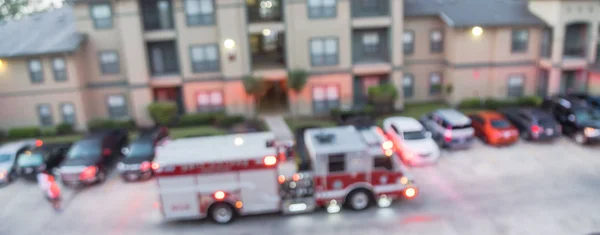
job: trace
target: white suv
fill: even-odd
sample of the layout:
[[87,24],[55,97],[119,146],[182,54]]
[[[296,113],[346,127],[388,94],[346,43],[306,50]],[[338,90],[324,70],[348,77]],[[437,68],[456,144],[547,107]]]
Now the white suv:
[[403,161],[408,165],[415,166],[432,164],[436,162],[440,155],[440,149],[431,137],[431,133],[426,131],[424,127],[416,119],[408,117],[391,117],[384,120],[383,125],[385,132],[393,142]]

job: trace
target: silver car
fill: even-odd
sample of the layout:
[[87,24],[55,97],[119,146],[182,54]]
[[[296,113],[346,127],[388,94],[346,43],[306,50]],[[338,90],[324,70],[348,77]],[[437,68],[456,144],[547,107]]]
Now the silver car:
[[459,111],[452,109],[439,109],[424,116],[419,120],[432,134],[433,139],[437,142],[440,147],[457,148],[466,148],[470,147],[474,139],[474,130],[471,125],[471,120]]
[[36,142],[35,140],[24,140],[22,141],[11,142],[0,146],[0,184],[5,184],[10,182],[17,178],[17,156],[31,148],[35,146]]

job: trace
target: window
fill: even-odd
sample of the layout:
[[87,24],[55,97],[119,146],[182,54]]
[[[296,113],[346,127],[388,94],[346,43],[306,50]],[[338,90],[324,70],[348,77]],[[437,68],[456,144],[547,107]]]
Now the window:
[[112,19],[112,13],[110,4],[106,3],[102,3],[104,4],[95,4],[91,5],[91,15],[93,20],[94,26],[97,29],[101,29],[112,28],[113,24]]
[[529,35],[527,30],[525,29],[514,29],[516,30],[512,30],[512,36],[511,51],[514,52],[525,52],[527,51],[528,41]]
[[319,114],[328,113],[331,109],[339,107],[340,103],[339,92],[339,87],[336,85],[318,85],[313,87],[312,93],[313,103],[313,107],[314,113]]
[[200,45],[191,47],[191,51],[192,71],[196,73],[202,72],[219,71],[219,56],[218,49],[217,45]]
[[71,124],[75,124],[75,119],[76,121],[75,115],[75,111],[74,107],[72,103],[64,103],[60,105],[60,110],[62,117],[62,122],[64,123]]
[[389,47],[388,29],[384,28],[378,29],[358,29],[353,31],[352,42],[352,55],[353,63],[370,63],[389,62],[390,58],[389,53],[390,52]]
[[341,154],[336,154],[334,155],[329,155],[328,158],[328,166],[329,172],[341,172],[345,171],[345,155]]
[[443,52],[443,33],[441,30],[437,29],[430,32],[430,49],[431,53],[438,53]]
[[362,42],[364,50],[364,52],[369,53],[377,53],[379,50],[379,42],[380,42],[378,33],[372,32],[374,33],[367,33],[363,34],[362,38]]
[[331,38],[323,38],[321,39],[312,39],[310,43],[310,47],[311,61],[312,66],[317,66],[338,65],[338,43],[337,39]]
[[127,108],[125,99],[124,95],[111,95],[107,97],[107,105],[109,118],[122,118],[127,117]]
[[392,157],[380,156],[376,156],[373,158],[374,162],[374,166],[373,164],[374,169],[380,169],[393,170],[393,164]]
[[409,98],[413,97],[414,93],[414,76],[411,74],[408,73],[404,75],[404,76],[402,84],[403,84],[403,90],[404,98]]
[[52,60],[52,65],[54,76],[55,81],[63,81],[67,80],[67,76],[66,69],[65,60],[62,58],[55,58],[53,59]]
[[38,114],[41,126],[52,126],[53,124],[53,120],[51,110],[51,106],[48,104],[41,104],[37,106]]
[[224,110],[223,93],[222,91],[201,91],[203,92],[198,92],[196,96],[198,112],[213,112],[220,111]]
[[441,94],[442,86],[442,78],[440,73],[435,72],[430,74],[429,85],[429,91],[430,95],[437,95]]
[[104,75],[115,74],[119,74],[120,72],[120,68],[118,55],[116,51],[104,51],[99,53],[100,67],[101,73]]
[[144,0],[139,2],[141,2],[141,6],[143,13],[143,21],[145,30],[152,30],[171,29],[173,28],[172,9],[171,0]]
[[404,31],[403,38],[403,50],[405,55],[409,55],[414,53],[414,32],[412,31]]
[[175,74],[179,73],[179,69],[178,60],[177,56],[175,43],[172,41],[166,41],[164,42],[156,42],[148,43],[148,52],[150,63],[150,67],[152,75],[156,75]]
[[524,76],[520,75],[514,75],[509,77],[508,82],[508,97],[519,97],[523,96],[524,90]]
[[308,0],[308,12],[309,18],[332,18],[336,16],[336,0]]
[[186,21],[188,26],[203,25],[211,25],[215,23],[214,10],[213,0],[185,0],[185,5]]
[[43,71],[42,67],[41,60],[37,59],[32,59],[28,61],[28,65],[31,83],[42,83],[43,81]]
[[387,15],[389,10],[389,0],[352,0],[352,17],[363,17],[382,16]]

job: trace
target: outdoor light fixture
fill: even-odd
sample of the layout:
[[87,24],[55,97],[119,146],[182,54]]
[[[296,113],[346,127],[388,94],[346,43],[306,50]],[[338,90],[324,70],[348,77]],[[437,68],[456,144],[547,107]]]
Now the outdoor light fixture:
[[263,29],[262,34],[265,36],[270,36],[271,34],[271,30],[269,29]]
[[235,48],[235,41],[231,39],[226,39],[224,42],[224,46],[225,48],[230,50]]
[[478,26],[476,26],[472,28],[471,32],[474,36],[478,37],[482,35],[483,31],[482,27]]

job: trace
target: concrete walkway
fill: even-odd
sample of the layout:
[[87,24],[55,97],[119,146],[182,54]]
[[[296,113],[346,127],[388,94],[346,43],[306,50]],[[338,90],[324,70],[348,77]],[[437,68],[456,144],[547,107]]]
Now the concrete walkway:
[[269,130],[275,134],[276,140],[281,141],[289,141],[294,139],[294,136],[292,132],[286,123],[283,117],[279,115],[274,115],[276,116],[264,116],[263,119]]

